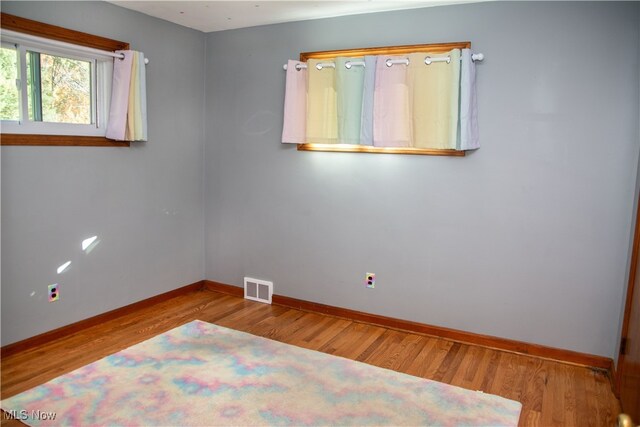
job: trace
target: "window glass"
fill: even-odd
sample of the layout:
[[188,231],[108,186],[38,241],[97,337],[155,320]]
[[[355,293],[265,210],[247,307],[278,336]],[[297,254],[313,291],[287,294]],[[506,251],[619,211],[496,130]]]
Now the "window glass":
[[0,119],[16,121],[20,119],[20,92],[18,88],[18,69],[17,50],[13,48],[2,46],[0,50]]
[[37,52],[27,51],[28,106],[30,120],[56,123],[93,124],[92,80],[92,62]]

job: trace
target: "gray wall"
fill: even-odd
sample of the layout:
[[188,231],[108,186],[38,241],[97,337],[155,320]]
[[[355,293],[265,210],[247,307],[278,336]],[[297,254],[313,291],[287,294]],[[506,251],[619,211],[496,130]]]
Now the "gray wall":
[[[147,69],[149,142],[132,144],[131,148],[33,147],[2,147],[2,341],[3,345],[200,280],[203,276],[203,173],[202,169],[205,37],[202,33],[102,2],[3,2],[2,11],[24,17],[129,42],[133,49],[144,51],[151,61]],[[61,301],[49,303],[46,297],[47,284],[60,283]],[[99,243],[88,255],[81,250],[80,241],[93,235],[99,235]],[[67,260],[73,261],[68,271],[58,276],[55,269]]]
[[[619,322],[619,333],[616,341],[614,362],[617,368],[619,354],[617,350],[620,346],[622,328],[624,320],[624,313],[626,302],[626,295],[628,291],[628,286],[631,263],[631,257],[634,243],[633,239],[630,239],[629,244],[629,255],[627,269],[627,275],[625,279],[624,297],[621,302]],[[640,194],[640,172],[636,176],[635,196],[634,199],[632,223],[635,226],[637,219],[636,218]],[[640,30],[638,33],[638,57],[640,62]],[[637,120],[638,131],[640,136],[640,116]],[[640,171],[640,159],[639,157],[638,162],[637,170]],[[638,11],[638,19],[640,23],[640,8]],[[640,90],[638,94],[639,97],[638,102],[640,106]],[[640,85],[640,72],[637,77]]]
[[[240,286],[244,275],[274,280],[276,293],[327,304],[610,357],[614,357],[626,274],[639,146],[639,3],[492,2],[291,23],[213,33],[207,36],[205,184],[206,278]],[[485,53],[486,59],[478,68],[481,150],[462,158],[298,152],[293,147],[280,145],[285,61],[305,51],[470,40],[476,50]],[[363,284],[365,272],[377,273],[376,290],[366,289]]]

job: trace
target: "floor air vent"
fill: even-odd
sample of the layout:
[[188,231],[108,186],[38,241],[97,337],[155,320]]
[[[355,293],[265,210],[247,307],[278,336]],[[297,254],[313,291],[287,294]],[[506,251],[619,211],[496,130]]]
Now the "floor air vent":
[[271,304],[272,300],[273,286],[273,282],[270,282],[262,280],[245,277],[244,280],[244,298],[247,299],[265,303]]

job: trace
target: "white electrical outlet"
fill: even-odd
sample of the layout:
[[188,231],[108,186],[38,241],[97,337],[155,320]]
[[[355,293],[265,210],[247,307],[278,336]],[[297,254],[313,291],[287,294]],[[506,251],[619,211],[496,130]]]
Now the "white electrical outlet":
[[365,282],[366,287],[369,288],[375,288],[375,273],[366,273]]
[[52,302],[60,300],[59,284],[53,284],[48,286],[48,298],[49,302]]

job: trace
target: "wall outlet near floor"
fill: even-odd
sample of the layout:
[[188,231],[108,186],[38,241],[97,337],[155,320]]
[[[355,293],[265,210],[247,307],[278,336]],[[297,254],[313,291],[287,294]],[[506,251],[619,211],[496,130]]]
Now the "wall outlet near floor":
[[366,273],[365,282],[367,288],[375,288],[375,273]]
[[59,286],[58,284],[53,284],[48,286],[48,290],[49,302],[53,302],[58,300],[60,299]]

